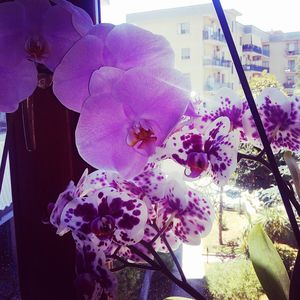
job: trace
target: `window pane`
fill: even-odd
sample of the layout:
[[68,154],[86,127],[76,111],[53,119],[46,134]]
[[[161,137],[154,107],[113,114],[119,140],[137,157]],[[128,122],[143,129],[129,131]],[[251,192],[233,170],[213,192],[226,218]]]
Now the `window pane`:
[[[0,299],[12,299],[16,300],[20,298],[18,277],[17,266],[16,247],[14,231],[14,226],[12,204],[12,199],[10,177],[9,162],[7,158],[4,176],[2,184],[2,189],[0,195],[0,239],[1,243],[0,250]],[[4,113],[0,113],[0,162],[2,157],[6,134],[6,122]]]

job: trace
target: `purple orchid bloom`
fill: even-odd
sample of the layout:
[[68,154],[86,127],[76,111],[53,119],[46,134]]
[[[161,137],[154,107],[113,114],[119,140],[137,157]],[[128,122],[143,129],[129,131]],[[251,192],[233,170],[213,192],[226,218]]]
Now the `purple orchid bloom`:
[[87,98],[82,108],[76,131],[76,144],[82,158],[96,168],[119,172],[125,178],[131,178],[142,172],[149,158],[164,141],[180,119],[185,111],[189,101],[189,83],[183,74],[173,69],[159,68],[161,69],[134,68],[125,72],[119,69],[106,67],[94,72],[90,86],[91,96]]
[[[90,94],[89,89],[89,85],[90,79],[94,71],[98,70],[105,66],[112,67],[126,71],[139,66],[156,68],[157,67],[174,67],[174,56],[173,51],[165,38],[130,24],[123,24],[115,26],[111,24],[99,24],[92,28],[88,34],[79,41],[73,47],[64,58],[54,73],[53,84],[54,93],[63,104],[70,109],[80,112],[83,103]],[[110,67],[107,74],[102,75],[105,77],[109,76]]]
[[[293,151],[300,151],[300,98],[295,96],[293,97],[287,97],[282,92],[275,88],[267,88],[256,98],[256,102],[261,119],[269,141],[274,151],[278,152],[283,149]],[[262,144],[252,116],[250,112],[248,112],[243,119],[244,130],[249,141],[250,141],[255,145],[262,148]]]
[[209,123],[220,117],[228,117],[230,121],[230,126],[231,130],[239,130],[243,139],[245,138],[243,130],[243,125],[242,120],[244,115],[248,109],[247,101],[242,101],[236,94],[232,89],[226,88],[221,88],[217,93],[215,97],[209,101],[205,101],[205,107],[201,107],[199,113],[202,117],[199,119],[204,123],[202,127],[205,127],[205,124]]
[[37,85],[37,71],[35,65],[37,63],[44,64],[49,70],[53,71],[62,58],[75,42],[81,38],[92,26],[92,22],[87,13],[66,1],[54,1],[57,5],[51,5],[49,0],[18,0],[11,2],[0,3],[0,70],[3,75],[0,80],[1,84],[0,99],[0,111],[7,112],[11,112],[16,110],[19,102],[30,96],[33,92]]
[[237,130],[231,131],[231,125],[229,119],[226,117],[218,117],[204,129],[189,125],[184,127],[170,136],[165,144],[158,152],[161,158],[168,158],[172,159],[181,165],[185,167],[185,174],[188,178],[195,179],[205,175],[209,174],[217,185],[223,185],[227,183],[231,175],[237,167],[237,154],[240,134]]

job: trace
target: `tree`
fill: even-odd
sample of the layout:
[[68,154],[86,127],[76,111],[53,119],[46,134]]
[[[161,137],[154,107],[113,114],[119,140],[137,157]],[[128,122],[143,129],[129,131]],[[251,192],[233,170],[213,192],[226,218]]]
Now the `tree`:
[[268,87],[274,87],[278,89],[284,93],[285,94],[283,86],[279,82],[274,74],[268,73],[267,72],[265,69],[263,72],[262,70],[261,76],[252,77],[249,82],[250,87],[253,94],[254,98],[262,92],[262,90],[263,90]]

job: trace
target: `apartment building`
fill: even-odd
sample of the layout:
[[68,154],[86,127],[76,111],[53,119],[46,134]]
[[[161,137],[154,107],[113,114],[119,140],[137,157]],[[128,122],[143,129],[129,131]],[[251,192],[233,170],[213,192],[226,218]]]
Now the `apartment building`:
[[296,81],[296,72],[297,60],[300,56],[300,32],[290,32],[286,33],[280,32],[274,32],[270,34],[269,44],[271,56],[270,57],[270,73],[275,74],[277,78],[283,85],[287,93],[291,95],[294,89]]
[[[213,95],[220,87],[229,87],[236,90],[240,88],[239,80],[231,59],[228,47],[212,4],[197,5],[137,13],[127,15],[127,22],[134,24],[158,34],[165,36],[169,41],[175,52],[175,63],[177,68],[190,77],[194,93],[202,97]],[[241,15],[237,10],[229,9],[224,12],[248,80],[254,76],[260,76],[263,70],[274,73],[278,79],[286,88],[290,95],[295,82],[295,61],[300,49],[300,33],[271,33],[265,32],[252,25],[244,25],[237,22],[236,18]]]

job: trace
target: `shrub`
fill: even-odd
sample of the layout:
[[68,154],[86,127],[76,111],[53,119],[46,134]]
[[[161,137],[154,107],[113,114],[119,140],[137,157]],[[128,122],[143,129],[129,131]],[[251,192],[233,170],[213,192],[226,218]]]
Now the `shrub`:
[[135,268],[126,268],[116,273],[118,281],[118,288],[117,295],[116,299],[120,300],[129,299],[134,300],[138,300],[139,298],[140,291],[143,281],[145,270],[143,270]]
[[209,265],[207,271],[206,275],[207,285],[207,293],[208,299],[219,300],[258,300],[261,295],[263,294],[263,290],[261,286],[250,261],[240,259],[227,262]]
[[287,245],[283,244],[275,244],[276,249],[278,252],[285,266],[290,277],[291,277],[293,271],[294,265],[297,255],[297,250]]

